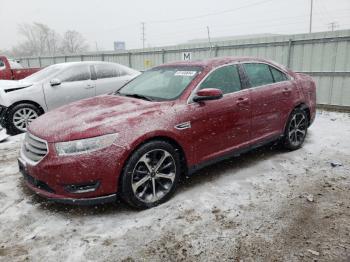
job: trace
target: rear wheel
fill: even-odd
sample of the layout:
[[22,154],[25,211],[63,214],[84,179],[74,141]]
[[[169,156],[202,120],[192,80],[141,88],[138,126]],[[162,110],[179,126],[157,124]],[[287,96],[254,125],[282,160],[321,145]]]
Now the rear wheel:
[[35,106],[31,104],[25,103],[22,104],[19,104],[10,109],[6,116],[5,125],[7,129],[8,134],[13,135],[14,135],[25,132],[29,124],[41,115],[41,110]]
[[290,150],[295,150],[301,147],[304,142],[307,133],[308,123],[308,117],[305,111],[299,108],[295,108],[297,109],[294,109],[289,118],[286,128],[284,136],[284,144],[283,142],[284,147]]
[[181,170],[180,163],[180,156],[172,145],[164,141],[150,141],[142,146],[134,152],[128,161],[123,171],[121,181],[121,195],[123,199],[131,205],[138,208],[149,208],[160,204],[168,200],[175,191],[180,175]]

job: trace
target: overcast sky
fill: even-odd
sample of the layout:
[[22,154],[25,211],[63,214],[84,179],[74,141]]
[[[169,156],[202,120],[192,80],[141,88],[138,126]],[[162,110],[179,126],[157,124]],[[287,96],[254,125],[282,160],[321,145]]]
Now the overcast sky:
[[[125,1],[109,0],[61,0],[57,1],[45,0],[0,0],[0,49],[8,49],[22,41],[17,29],[19,24],[37,22],[44,23],[61,34],[67,30],[78,30],[86,38],[91,49],[109,50],[113,49],[113,41],[125,41],[128,48],[142,48],[141,33],[141,22],[145,21],[146,33],[146,46],[158,46],[182,43],[194,38],[203,38],[207,37],[206,27],[209,26],[212,37],[254,34],[259,33],[278,33],[283,34],[308,32],[309,22],[310,0],[202,0],[198,1],[184,0],[169,1],[163,0],[151,0],[143,1],[129,0]],[[350,0],[314,0],[314,12],[313,31],[328,31],[328,23],[335,21],[340,26],[336,29],[350,29]]]

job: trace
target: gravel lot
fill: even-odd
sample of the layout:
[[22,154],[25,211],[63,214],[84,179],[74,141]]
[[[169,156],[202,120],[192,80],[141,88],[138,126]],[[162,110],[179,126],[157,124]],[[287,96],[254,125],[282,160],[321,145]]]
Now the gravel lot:
[[[121,203],[92,207],[74,207],[47,202],[26,189],[17,168],[16,160],[22,135],[14,137],[0,144],[0,261],[203,261],[350,261],[350,114],[319,111],[314,124],[310,129],[304,148],[290,153],[274,147],[266,147],[204,169],[182,183],[176,194],[169,202],[150,210],[136,211]],[[341,165],[332,167],[332,163]]]

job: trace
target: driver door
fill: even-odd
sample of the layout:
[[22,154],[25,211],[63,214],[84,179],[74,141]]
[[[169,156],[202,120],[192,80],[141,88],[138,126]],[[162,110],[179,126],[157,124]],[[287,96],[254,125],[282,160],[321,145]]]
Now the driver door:
[[91,80],[91,76],[90,69],[89,65],[79,64],[81,65],[75,65],[65,70],[61,73],[55,77],[62,83],[52,87],[49,81],[44,84],[44,90],[46,102],[48,109],[51,110],[60,106],[79,100],[95,96],[95,81]]
[[221,99],[201,102],[190,105],[195,114],[195,118],[202,123],[199,130],[194,130],[198,136],[198,140],[193,142],[195,145],[194,151],[195,157],[199,162],[204,162],[214,158],[222,156],[231,151],[240,148],[248,143],[250,138],[251,119],[250,112],[250,91],[242,89],[239,70],[237,65],[228,65],[217,69],[208,76],[200,85],[198,89],[211,88],[216,88],[221,89],[224,95]]

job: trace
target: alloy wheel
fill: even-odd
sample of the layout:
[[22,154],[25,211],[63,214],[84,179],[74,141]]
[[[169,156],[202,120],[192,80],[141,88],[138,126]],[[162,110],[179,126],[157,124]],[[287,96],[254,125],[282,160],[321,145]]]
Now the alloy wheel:
[[139,159],[134,168],[132,175],[132,189],[134,194],[136,198],[143,202],[148,203],[153,203],[163,198],[170,191],[173,186],[176,175],[176,165],[175,161],[173,157],[170,153],[165,150],[161,149],[156,149],[150,151],[146,153]]
[[294,114],[290,122],[289,128],[288,131],[288,138],[290,142],[293,146],[298,146],[303,143],[304,140],[306,135],[307,127],[307,120],[304,114],[300,113],[295,113],[297,114]]
[[23,132],[25,132],[29,124],[38,117],[38,115],[36,111],[30,108],[22,108],[18,110],[13,114],[13,125],[19,130]]

